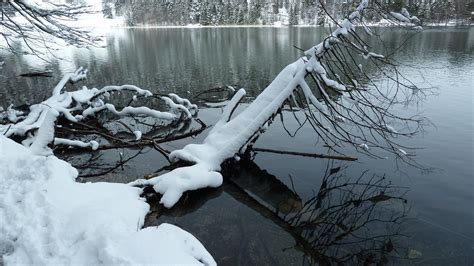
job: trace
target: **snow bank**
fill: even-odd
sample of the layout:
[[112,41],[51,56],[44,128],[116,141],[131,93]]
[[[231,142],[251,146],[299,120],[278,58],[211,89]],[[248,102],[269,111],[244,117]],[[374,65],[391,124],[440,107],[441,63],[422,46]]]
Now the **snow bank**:
[[77,171],[69,164],[52,156],[47,157],[33,155],[29,149],[0,135],[0,254],[6,265],[32,264],[49,265],[65,265],[76,264],[85,265],[106,264],[110,265],[127,264],[195,264],[216,265],[215,261],[198,240],[190,234],[175,226],[168,224],[141,229],[150,206],[139,197],[141,190],[124,184],[104,183],[75,183]]

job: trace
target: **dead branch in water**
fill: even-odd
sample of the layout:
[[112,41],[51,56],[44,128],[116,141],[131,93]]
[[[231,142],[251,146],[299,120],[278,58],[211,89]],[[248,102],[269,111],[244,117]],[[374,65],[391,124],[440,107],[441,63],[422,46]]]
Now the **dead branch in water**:
[[[73,73],[66,74],[53,89],[51,97],[40,103],[32,105],[25,111],[16,110],[12,105],[6,111],[0,110],[0,134],[17,139],[26,147],[31,147],[37,154],[48,155],[52,152],[49,146],[92,150],[140,147],[147,145],[155,146],[159,143],[189,137],[201,132],[207,127],[202,121],[194,117],[198,111],[197,106],[173,93],[165,95],[153,95],[150,91],[142,89],[132,85],[112,86],[106,86],[100,89],[83,87],[74,91],[65,91],[65,86],[69,83],[73,84],[86,78],[87,70],[80,68]],[[116,103],[111,98],[112,94],[122,94],[131,98],[122,108],[117,108]],[[165,110],[161,111],[141,105],[134,104],[149,97],[155,101],[154,105]],[[186,132],[193,118],[200,124],[200,128]],[[124,103],[123,98],[118,101]]]
[[299,152],[289,151],[279,150],[260,148],[252,147],[252,150],[258,152],[263,152],[279,154],[290,155],[308,157],[316,158],[331,159],[349,161],[356,161],[357,159],[356,157],[344,156],[331,155],[323,154],[309,153]]
[[52,71],[36,71],[38,72],[33,72],[23,73],[18,76],[25,77],[52,77]]

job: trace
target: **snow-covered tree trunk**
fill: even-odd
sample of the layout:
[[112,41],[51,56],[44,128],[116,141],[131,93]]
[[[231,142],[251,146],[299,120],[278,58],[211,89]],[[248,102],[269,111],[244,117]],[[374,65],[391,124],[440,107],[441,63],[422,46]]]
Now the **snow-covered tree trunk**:
[[[404,147],[393,140],[397,136],[410,136],[418,132],[423,120],[415,117],[402,118],[391,112],[390,106],[398,102],[398,93],[415,91],[417,88],[395,80],[398,92],[394,94],[380,89],[363,70],[361,64],[357,64],[354,56],[364,58],[367,64],[372,64],[379,68],[386,78],[393,80],[392,75],[380,67],[387,64],[394,67],[395,75],[399,75],[394,64],[383,55],[368,50],[368,46],[356,30],[356,22],[363,23],[362,17],[369,4],[368,0],[363,0],[345,20],[337,24],[337,28],[320,43],[305,51],[305,55],[283,69],[271,83],[248,107],[232,119],[232,114],[240,101],[245,95],[245,90],[241,89],[234,96],[224,111],[221,118],[201,144],[190,144],[170,154],[171,161],[184,161],[195,163],[190,166],[182,167],[148,180],[138,180],[132,185],[151,185],[156,192],[163,194],[160,202],[167,207],[172,207],[185,191],[208,187],[221,186],[223,177],[220,173],[222,163],[249,148],[285,103],[294,104],[305,112],[307,122],[332,151],[339,152],[340,145],[349,144],[370,155],[377,156],[375,150],[384,150],[407,162],[411,162]],[[404,9],[402,13],[382,13],[386,17],[404,23],[410,27],[417,27],[418,19],[409,15]],[[404,131],[394,128],[395,123],[406,125]],[[369,29],[365,28],[369,36],[373,34]],[[351,66],[360,70],[356,74]],[[309,84],[313,84],[313,90]]]

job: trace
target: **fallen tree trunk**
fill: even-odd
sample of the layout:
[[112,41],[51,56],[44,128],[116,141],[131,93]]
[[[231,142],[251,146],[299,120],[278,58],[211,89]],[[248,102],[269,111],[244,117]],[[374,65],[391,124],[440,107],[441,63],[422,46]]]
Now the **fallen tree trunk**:
[[[180,198],[185,191],[194,190],[206,187],[219,187],[222,183],[221,164],[237,155],[246,151],[264,131],[286,102],[293,102],[299,107],[295,94],[302,98],[299,102],[305,104],[305,114],[311,126],[328,147],[334,150],[343,143],[348,143],[369,154],[370,146],[386,150],[404,159],[408,158],[400,146],[392,140],[392,136],[410,136],[414,132],[399,132],[389,125],[387,120],[398,119],[404,122],[419,125],[420,121],[412,118],[401,118],[387,110],[396,98],[381,91],[375,84],[373,92],[361,86],[361,74],[354,74],[347,64],[356,62],[352,56],[348,58],[346,54],[355,53],[378,66],[377,62],[386,64],[387,60],[384,56],[368,51],[367,45],[355,31],[355,20],[363,22],[362,15],[368,4],[368,0],[363,0],[357,8],[341,23],[337,23],[337,28],[319,44],[306,51],[305,55],[283,69],[271,83],[255,100],[236,116],[232,117],[234,112],[246,93],[243,89],[237,91],[224,110],[222,116],[201,144],[190,144],[179,150],[173,151],[170,155],[171,162],[184,161],[194,163],[194,165],[177,168],[165,174],[146,180],[138,180],[130,184],[135,185],[153,186],[154,190],[163,195],[160,202],[166,207],[172,207]],[[341,69],[343,74],[351,79],[346,80],[335,72],[337,68]],[[315,84],[317,90],[314,95],[309,84]],[[401,18],[410,22],[412,18],[399,14]],[[351,126],[344,126],[345,121],[350,121]],[[305,77],[311,77],[310,81],[306,82]],[[355,158],[344,157],[349,161]],[[377,102],[384,99],[388,102]],[[358,68],[362,68],[359,63]]]

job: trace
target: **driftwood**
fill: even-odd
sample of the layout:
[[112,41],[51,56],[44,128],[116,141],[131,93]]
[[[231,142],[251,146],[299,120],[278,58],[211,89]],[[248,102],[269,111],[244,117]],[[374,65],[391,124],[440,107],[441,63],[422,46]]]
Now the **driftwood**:
[[23,73],[18,76],[25,77],[52,77],[52,71],[35,71],[37,72],[33,72]]

